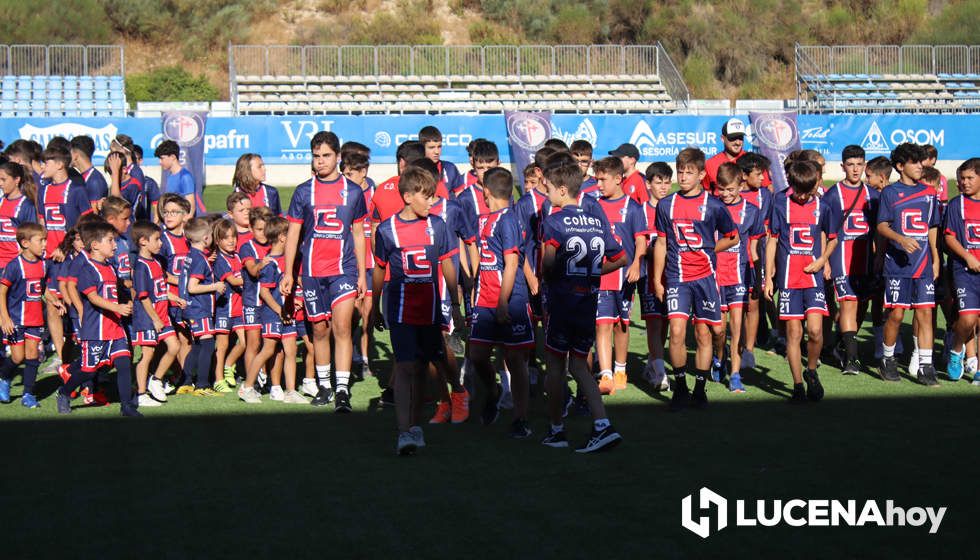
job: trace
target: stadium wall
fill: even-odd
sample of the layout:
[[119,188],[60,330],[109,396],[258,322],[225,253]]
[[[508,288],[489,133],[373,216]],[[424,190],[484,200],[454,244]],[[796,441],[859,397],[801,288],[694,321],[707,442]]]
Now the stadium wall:
[[[230,183],[236,158],[247,151],[261,154],[269,167],[271,184],[297,183],[308,177],[309,140],[317,131],[332,130],[343,140],[357,140],[372,148],[372,177],[389,177],[395,170],[395,151],[399,143],[412,138],[423,125],[436,125],[444,135],[443,159],[463,164],[467,162],[466,146],[473,138],[487,138],[500,146],[502,163],[510,164],[504,120],[501,115],[312,115],[285,116],[210,117],[204,138],[209,184]],[[977,155],[974,132],[980,128],[980,115],[799,115],[799,129],[803,147],[821,151],[829,163],[837,162],[842,147],[854,143],[862,145],[871,157],[888,154],[895,145],[905,141],[934,144],[940,152],[940,169],[949,176],[962,160]],[[721,149],[720,129],[730,115],[594,115],[555,114],[551,117],[554,136],[567,141],[586,139],[596,147],[597,158],[627,140],[639,147],[642,163],[673,159],[679,150],[692,144],[703,148],[709,157]],[[127,133],[148,152],[145,164],[151,172],[158,163],[151,154],[162,139],[160,118],[0,118],[0,139],[7,143],[16,138],[34,139],[44,144],[53,136],[91,135],[97,143],[96,164],[100,165],[116,133]],[[827,179],[839,177],[840,169],[835,165],[827,165]],[[735,115],[748,122],[747,114]]]

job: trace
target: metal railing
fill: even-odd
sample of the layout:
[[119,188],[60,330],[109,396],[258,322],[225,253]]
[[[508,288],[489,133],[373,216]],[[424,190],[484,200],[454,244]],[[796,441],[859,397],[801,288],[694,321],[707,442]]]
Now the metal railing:
[[120,45],[0,45],[0,75],[73,75],[77,76],[124,75],[124,48]]
[[[967,74],[980,73],[980,45],[901,45],[847,46],[812,46],[796,45],[796,57],[798,61],[801,56],[812,63],[813,73],[826,75],[837,74],[865,74],[870,75],[893,74]],[[797,81],[801,79],[802,74],[797,67]]]

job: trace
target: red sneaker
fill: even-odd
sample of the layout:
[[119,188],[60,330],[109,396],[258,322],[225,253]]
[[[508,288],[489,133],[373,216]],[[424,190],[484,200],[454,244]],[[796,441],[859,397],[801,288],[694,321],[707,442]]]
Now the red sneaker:
[[106,394],[100,389],[94,393],[93,398],[95,404],[99,406],[109,406],[109,400]]
[[448,423],[451,419],[451,407],[450,403],[442,401],[444,402],[439,402],[435,414],[429,421],[430,424],[437,424]]
[[71,376],[68,370],[68,364],[63,364],[58,367],[58,374],[64,384],[67,383]]

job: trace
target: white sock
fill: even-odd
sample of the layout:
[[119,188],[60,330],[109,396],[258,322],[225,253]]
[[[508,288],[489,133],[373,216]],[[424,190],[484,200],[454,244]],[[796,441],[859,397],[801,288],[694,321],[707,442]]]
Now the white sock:
[[612,377],[612,371],[608,369],[605,369],[600,372],[600,378],[607,377]]
[[913,336],[912,338],[913,342],[913,349],[916,351],[918,351],[919,347],[918,341],[918,337],[917,336]]
[[890,346],[885,344],[883,347],[883,356],[887,358],[888,357],[894,357],[896,346],[895,344]]
[[600,431],[605,429],[610,426],[610,421],[606,418],[601,418],[603,419],[598,419],[594,421],[594,426],[595,430]]
[[918,359],[920,366],[925,365],[932,365],[932,351],[928,349],[924,349],[918,348],[917,351],[918,355]]
[[337,387],[337,391],[342,392],[349,392],[348,385],[349,385],[350,373],[349,371],[341,371],[336,371]]
[[626,363],[614,362],[614,371],[620,371],[625,372],[626,370]]
[[319,384],[325,388],[329,389],[331,388],[330,373],[331,365],[316,365],[315,368],[317,380]]

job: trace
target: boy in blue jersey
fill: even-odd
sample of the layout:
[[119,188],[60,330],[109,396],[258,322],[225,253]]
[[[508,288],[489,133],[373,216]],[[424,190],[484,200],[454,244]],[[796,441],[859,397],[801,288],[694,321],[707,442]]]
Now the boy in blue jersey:
[[758,240],[755,253],[751,256],[752,282],[744,320],[744,334],[741,352],[741,368],[751,370],[756,368],[754,351],[763,317],[770,318],[769,324],[775,325],[778,320],[773,304],[761,297],[764,274],[766,238],[765,232],[768,227],[773,195],[769,187],[765,186],[771,164],[769,159],[759,154],[750,152],[738,158],[737,163],[742,172],[743,181],[741,197],[758,208],[763,222],[763,237]]
[[195,218],[189,221],[184,229],[190,248],[179,277],[179,296],[188,303],[182,313],[192,337],[191,347],[183,363],[184,385],[189,385],[192,379],[195,383],[194,396],[214,396],[219,394],[212,389],[210,384],[211,362],[215,350],[214,329],[214,312],[216,295],[224,294],[226,287],[225,283],[216,279],[211,263],[205,252],[212,244],[212,231],[206,220]]
[[[951,380],[957,380],[966,372],[975,385],[980,385],[980,374],[977,370],[976,357],[977,326],[980,315],[980,158],[971,158],[957,168],[957,186],[961,194],[951,200],[946,211],[944,231],[947,252],[951,257],[953,278],[958,307],[958,316],[952,328],[954,335],[950,345],[947,371]],[[964,352],[967,364],[964,368]]]
[[888,243],[885,254],[884,270],[885,284],[885,308],[889,310],[884,330],[883,353],[880,374],[885,381],[900,381],[895,354],[895,347],[906,310],[912,308],[918,323],[916,335],[919,361],[918,381],[927,386],[939,386],[932,362],[933,340],[932,316],[935,305],[935,282],[938,277],[940,262],[938,257],[937,240],[939,221],[939,202],[934,189],[920,183],[926,153],[920,146],[903,142],[892,151],[890,159],[899,176],[899,180],[881,191],[877,231]]
[[544,175],[550,203],[557,211],[546,216],[542,223],[542,277],[548,288],[546,337],[548,406],[550,429],[542,444],[551,447],[568,447],[568,442],[562,419],[563,415],[566,371],[570,371],[588,403],[593,419],[593,428],[587,443],[575,451],[583,453],[601,451],[619,443],[622,439],[608,420],[599,389],[592,377],[586,360],[595,340],[595,318],[597,310],[597,293],[602,274],[612,272],[626,265],[626,253],[615,239],[608,223],[578,206],[583,175],[577,164],[566,153],[558,153],[547,161]]
[[92,160],[95,150],[95,142],[90,136],[80,135],[72,138],[70,143],[71,149],[72,165],[81,175],[84,181],[86,191],[92,210],[97,212],[100,208],[101,203],[108,195],[108,184],[103,174],[93,166]]
[[[146,213],[142,218],[152,220],[158,220],[157,206],[162,195],[159,184],[153,177],[145,176],[145,182],[144,189],[145,197],[144,201]],[[143,164],[144,153],[141,145],[134,145],[133,153],[136,161],[136,165],[142,168]]]
[[[178,144],[171,140],[165,140],[155,149],[154,154],[160,161],[161,169],[170,174],[166,179],[166,192],[179,195],[186,199],[191,205],[191,211],[187,217],[191,218],[200,215],[206,212],[203,202],[198,195],[193,175],[180,165],[180,149]],[[144,204],[145,200],[146,187],[144,183]]]

